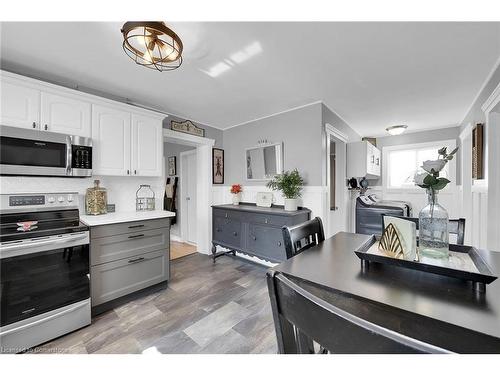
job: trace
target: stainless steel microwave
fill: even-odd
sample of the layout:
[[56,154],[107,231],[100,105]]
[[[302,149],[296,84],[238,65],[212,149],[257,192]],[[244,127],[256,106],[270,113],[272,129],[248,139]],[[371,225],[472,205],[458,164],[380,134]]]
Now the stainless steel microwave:
[[5,126],[1,125],[0,130],[0,175],[12,175],[75,177],[87,177],[92,175],[92,142],[91,138],[68,135],[51,132]]

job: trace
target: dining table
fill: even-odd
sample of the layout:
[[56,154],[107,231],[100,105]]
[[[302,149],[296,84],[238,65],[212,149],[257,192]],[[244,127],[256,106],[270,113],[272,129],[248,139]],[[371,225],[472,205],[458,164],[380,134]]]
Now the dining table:
[[[478,291],[472,287],[472,282],[455,278],[392,265],[370,262],[369,267],[363,267],[355,251],[365,248],[373,242],[373,236],[344,232],[339,233],[272,268],[275,274],[281,273],[310,293],[355,316],[395,332],[455,353],[500,353],[500,280],[496,280],[487,286],[486,291]],[[479,253],[495,275],[500,275],[500,252],[477,249]]]

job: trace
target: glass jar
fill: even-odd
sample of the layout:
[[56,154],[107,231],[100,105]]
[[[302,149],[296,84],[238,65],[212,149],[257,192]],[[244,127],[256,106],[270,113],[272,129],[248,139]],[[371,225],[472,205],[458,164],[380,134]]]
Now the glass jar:
[[99,186],[100,182],[99,180],[94,180],[94,187],[89,188],[86,190],[85,203],[86,215],[98,215],[107,213],[107,193],[106,189]]
[[437,201],[437,197],[438,191],[431,189],[427,189],[428,199],[428,205],[423,208],[419,214],[419,255],[435,258],[448,258],[449,254],[449,237],[448,226],[449,218],[448,213],[445,208],[440,205]]
[[140,185],[140,186],[136,193],[136,211],[150,211],[155,210],[155,194],[150,185]]

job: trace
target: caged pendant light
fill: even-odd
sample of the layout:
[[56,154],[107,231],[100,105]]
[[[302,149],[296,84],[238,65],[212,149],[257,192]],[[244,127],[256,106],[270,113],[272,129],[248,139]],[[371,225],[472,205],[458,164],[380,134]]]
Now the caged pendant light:
[[128,56],[138,64],[153,69],[160,71],[167,71],[176,69],[180,67],[182,63],[182,57],[183,45],[178,35],[166,26],[163,22],[147,21],[138,21],[136,22],[127,22],[123,25],[121,30],[124,39],[123,44],[123,49]]

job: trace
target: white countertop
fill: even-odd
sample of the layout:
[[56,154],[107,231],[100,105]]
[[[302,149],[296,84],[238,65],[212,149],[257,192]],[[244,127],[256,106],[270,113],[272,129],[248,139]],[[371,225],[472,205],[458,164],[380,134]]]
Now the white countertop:
[[99,215],[80,215],[80,221],[86,225],[91,226],[97,226],[102,225],[136,221],[173,217],[176,216],[174,212],[159,210],[153,211],[142,211],[138,212],[134,211],[130,212],[118,212],[110,213]]

